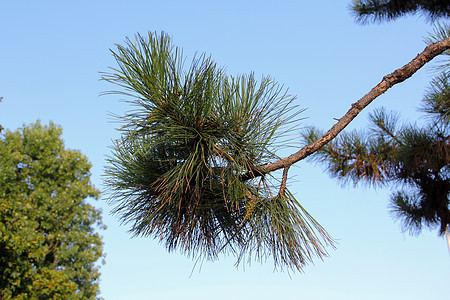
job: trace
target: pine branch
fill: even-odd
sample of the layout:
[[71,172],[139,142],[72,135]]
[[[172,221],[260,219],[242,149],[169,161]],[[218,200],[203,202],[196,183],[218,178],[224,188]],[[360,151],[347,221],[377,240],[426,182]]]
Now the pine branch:
[[411,14],[413,15],[419,13],[424,17],[430,21],[435,21],[436,19],[448,17],[450,14],[450,5],[447,0],[354,0],[350,7],[351,10],[355,16],[357,22],[364,24],[372,22],[377,23],[385,21],[390,21]]
[[450,48],[450,38],[446,38],[425,48],[423,52],[419,54],[407,64],[384,77],[381,82],[359,100],[351,106],[347,113],[320,138],[314,142],[307,145],[295,153],[285,158],[272,163],[260,166],[256,169],[241,176],[242,180],[248,180],[255,177],[264,175],[280,169],[285,168],[302,160],[320,149],[337,136],[359,113],[379,96],[395,85],[409,78],[427,63]]
[[295,126],[300,112],[292,104],[295,98],[269,77],[264,77],[259,85],[253,75],[228,76],[209,58],[203,55],[195,59],[189,69],[185,70],[179,48],[174,48],[166,34],[149,34],[148,39],[138,35],[135,42],[129,39],[113,53],[120,67],[111,73],[103,73],[103,79],[119,86],[132,97],[129,101],[135,108],[121,117],[124,124],[121,128],[122,136],[115,143],[112,156],[108,158],[105,181],[110,193],[109,202],[115,205],[113,212],[125,223],[131,223],[131,232],[137,236],[151,236],[165,243],[168,250],[179,250],[188,255],[216,259],[220,253],[229,252],[237,256],[238,261],[253,254],[260,261],[272,255],[275,267],[299,270],[316,255],[320,258],[326,256],[325,246],[334,246],[334,240],[300,205],[286,187],[288,166],[286,167],[280,189],[275,197],[275,188],[269,179],[242,182],[239,175],[278,158],[273,151],[283,145],[282,138],[288,127]]
[[381,108],[382,109],[376,109],[373,113],[369,114],[369,119],[371,123],[372,123],[374,127],[372,129],[376,134],[384,139],[386,136],[396,143],[398,145],[402,145],[402,141],[398,138],[398,129],[396,128],[398,121],[398,115],[394,113],[387,113],[385,109]]

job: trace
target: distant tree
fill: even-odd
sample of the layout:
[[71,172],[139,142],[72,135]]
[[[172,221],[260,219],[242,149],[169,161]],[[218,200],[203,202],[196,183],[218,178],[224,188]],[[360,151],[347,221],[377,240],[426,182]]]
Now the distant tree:
[[101,236],[95,232],[95,228],[104,228],[99,211],[85,201],[89,197],[97,198],[99,193],[90,182],[90,165],[85,156],[78,151],[65,149],[61,136],[63,130],[52,123],[45,127],[39,122],[22,128],[14,132],[6,131],[0,140],[0,299],[95,299],[99,292],[98,286],[100,273],[96,263],[103,255]]
[[434,21],[440,18],[446,18],[450,17],[450,2],[447,0],[354,0],[351,6],[351,9],[355,15],[358,22],[364,23],[388,21],[393,20],[406,15],[419,13],[427,19],[431,21]]

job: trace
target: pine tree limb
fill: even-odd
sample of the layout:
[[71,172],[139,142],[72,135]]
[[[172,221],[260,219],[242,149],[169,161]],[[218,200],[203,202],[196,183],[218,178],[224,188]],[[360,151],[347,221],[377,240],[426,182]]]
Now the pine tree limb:
[[355,103],[353,103],[347,113],[320,138],[314,142],[305,146],[297,152],[285,158],[272,163],[260,166],[252,172],[247,173],[242,176],[242,180],[248,180],[255,177],[262,176],[269,173],[292,165],[299,161],[304,159],[324,146],[338,135],[359,113],[379,96],[395,85],[409,78],[427,63],[450,48],[450,37],[425,47],[423,52],[419,54],[412,60],[401,68],[397,69],[392,73],[383,77],[382,81],[370,91]]

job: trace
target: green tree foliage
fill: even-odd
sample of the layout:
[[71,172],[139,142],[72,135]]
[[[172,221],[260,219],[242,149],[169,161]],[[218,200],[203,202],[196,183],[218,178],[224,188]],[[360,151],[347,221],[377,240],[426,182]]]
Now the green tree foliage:
[[364,23],[388,21],[393,20],[406,15],[419,13],[427,19],[431,21],[444,17],[445,18],[450,17],[450,4],[448,0],[354,0],[350,7],[355,15],[358,22]]
[[194,59],[188,69],[184,68],[185,60],[180,49],[173,47],[168,36],[149,33],[148,38],[138,35],[135,41],[127,40],[125,46],[118,45],[113,53],[119,68],[103,75],[103,79],[119,86],[121,90],[115,93],[127,95],[135,109],[122,117],[122,138],[115,142],[106,172],[105,182],[110,189],[110,202],[115,205],[115,213],[126,223],[132,223],[131,231],[134,235],[151,236],[160,240],[170,250],[177,249],[189,255],[213,259],[223,252],[231,252],[240,260],[253,254],[260,260],[270,256],[274,259],[276,267],[286,267],[300,270],[315,255],[321,257],[326,255],[324,245],[334,243],[328,234],[300,205],[286,187],[285,174],[281,183],[274,182],[271,176],[242,178],[243,174],[251,173],[256,167],[278,158],[274,151],[284,144],[282,138],[289,125],[295,125],[300,111],[292,105],[293,98],[271,79],[264,77],[259,85],[253,75],[233,77],[229,76],[204,54]]
[[89,197],[97,198],[99,193],[90,182],[90,165],[85,156],[78,151],[65,149],[61,136],[63,130],[52,123],[45,127],[39,122],[22,128],[14,132],[6,131],[0,141],[0,299],[94,299],[99,292],[98,286],[100,273],[96,261],[103,256],[101,236],[95,232],[95,227],[104,228],[99,211],[85,201]]

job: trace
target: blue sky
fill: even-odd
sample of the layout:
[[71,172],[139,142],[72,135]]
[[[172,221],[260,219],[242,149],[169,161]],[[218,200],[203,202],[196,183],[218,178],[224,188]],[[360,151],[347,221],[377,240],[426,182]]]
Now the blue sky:
[[[0,94],[4,99],[0,106],[0,124],[11,130],[40,119],[44,124],[52,121],[62,126],[67,147],[82,151],[93,164],[91,181],[102,190],[102,173],[112,140],[118,137],[117,124],[109,117],[110,113],[121,114],[129,108],[118,96],[98,96],[102,92],[115,88],[100,80],[98,73],[116,65],[109,50],[135,34],[150,31],[165,31],[171,36],[174,44],[183,48],[186,56],[206,52],[231,75],[253,72],[259,77],[263,74],[270,75],[298,96],[296,104],[306,108],[304,126],[313,124],[327,130],[356,101],[380,81],[383,76],[402,66],[425,48],[422,38],[433,28],[418,16],[380,25],[361,26],[355,23],[347,8],[349,1],[164,1],[45,1],[0,0]],[[434,231],[426,231],[417,238],[401,232],[400,225],[391,218],[387,210],[389,190],[349,186],[343,187],[324,173],[321,167],[302,160],[291,172],[289,186],[301,203],[339,242],[336,250],[330,249],[330,257],[305,268],[304,273],[290,274],[274,271],[270,260],[262,264],[257,261],[235,269],[233,257],[222,257],[219,261],[203,263],[200,270],[191,259],[178,253],[168,253],[158,241],[148,238],[132,238],[115,217],[110,215],[108,205],[102,200],[93,203],[103,210],[104,221],[108,228],[103,234],[107,256],[106,263],[101,269],[101,295],[107,299],[417,299],[446,299],[450,292],[449,283],[450,259],[445,240]],[[416,110],[433,73],[425,67],[412,78],[388,91],[373,103],[350,125],[351,129],[363,127],[367,122],[367,113],[380,106],[398,111],[407,119],[421,122]]]

